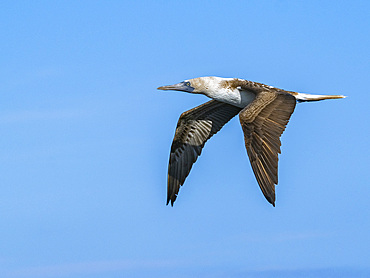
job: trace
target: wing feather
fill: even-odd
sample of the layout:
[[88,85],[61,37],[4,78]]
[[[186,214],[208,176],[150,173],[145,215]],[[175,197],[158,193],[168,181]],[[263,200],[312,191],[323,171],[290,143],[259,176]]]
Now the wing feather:
[[252,168],[258,183],[264,195],[269,202],[275,206],[275,186],[278,182],[278,154],[281,153],[280,147],[281,145],[280,137],[284,130],[294,110],[296,102],[295,97],[287,93],[281,92],[262,91],[258,93],[254,101],[242,110],[239,115],[240,121],[244,134],[245,144]]
[[168,171],[167,204],[171,201],[171,205],[173,205],[179,191],[180,187],[184,182],[197,158],[201,153],[206,141],[212,137],[216,133],[232,118],[240,112],[241,108],[214,100],[212,100],[183,113],[180,117],[177,126],[173,142],[171,148]]

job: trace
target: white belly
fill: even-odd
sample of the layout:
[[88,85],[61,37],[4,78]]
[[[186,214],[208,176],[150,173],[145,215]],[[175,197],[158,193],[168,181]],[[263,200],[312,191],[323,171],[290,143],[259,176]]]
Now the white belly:
[[247,91],[235,89],[234,91],[228,90],[224,89],[226,90],[218,90],[216,94],[207,94],[210,98],[223,102],[234,105],[235,106],[243,108],[252,102],[255,98],[255,94]]

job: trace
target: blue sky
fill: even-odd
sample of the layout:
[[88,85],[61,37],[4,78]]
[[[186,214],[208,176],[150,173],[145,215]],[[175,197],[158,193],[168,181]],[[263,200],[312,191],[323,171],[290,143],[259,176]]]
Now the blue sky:
[[[365,1],[226,1],[3,1],[0,5],[1,38],[0,167],[0,273],[5,277],[160,277],[167,275],[179,277],[363,277],[370,275],[370,234],[369,137],[369,95],[370,3]],[[181,113],[206,101],[204,96],[156,90],[158,86],[176,83],[186,79],[209,75],[243,78],[294,91],[322,94],[345,94],[347,99],[298,104],[282,138],[282,153],[280,157],[276,207],[272,207],[264,198],[256,182],[249,164],[238,119],[234,119],[209,141],[182,188],[174,207],[165,206],[168,155],[177,121]]]

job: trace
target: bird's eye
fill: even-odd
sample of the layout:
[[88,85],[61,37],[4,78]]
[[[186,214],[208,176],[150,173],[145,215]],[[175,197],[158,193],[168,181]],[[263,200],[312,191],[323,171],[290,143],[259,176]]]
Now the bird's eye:
[[186,86],[190,86],[190,82],[186,82],[185,84]]

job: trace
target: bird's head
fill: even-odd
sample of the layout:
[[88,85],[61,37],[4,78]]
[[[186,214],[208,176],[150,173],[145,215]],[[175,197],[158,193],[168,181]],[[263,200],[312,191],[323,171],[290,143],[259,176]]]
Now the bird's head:
[[157,88],[157,89],[162,90],[167,90],[184,91],[189,93],[200,94],[206,94],[210,87],[214,86],[216,81],[217,77],[201,77],[197,78],[191,79],[172,85],[162,86]]

